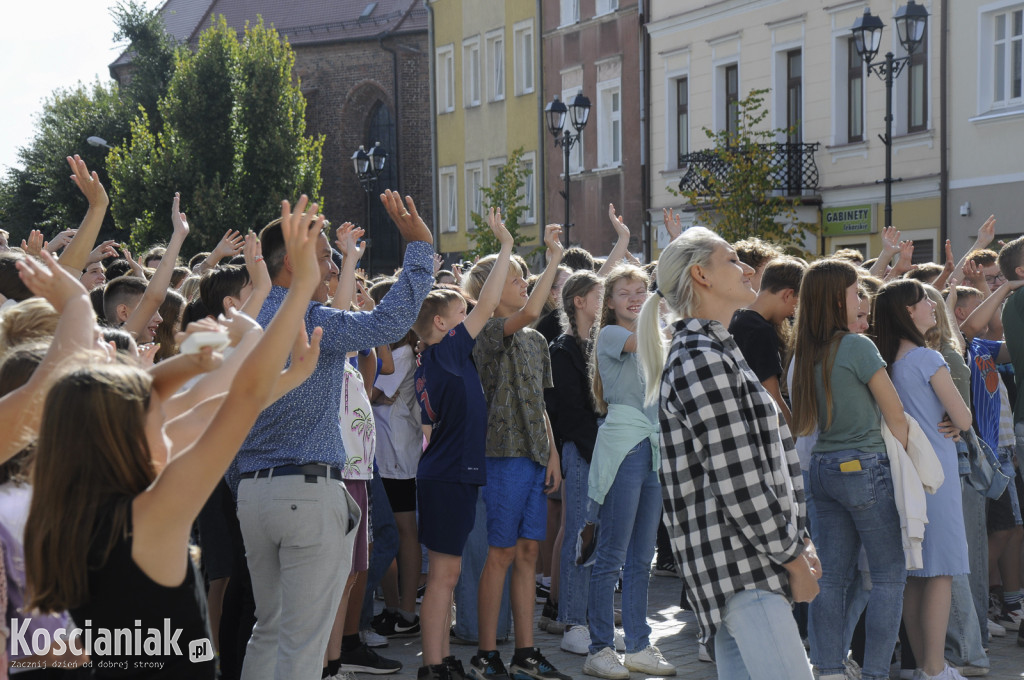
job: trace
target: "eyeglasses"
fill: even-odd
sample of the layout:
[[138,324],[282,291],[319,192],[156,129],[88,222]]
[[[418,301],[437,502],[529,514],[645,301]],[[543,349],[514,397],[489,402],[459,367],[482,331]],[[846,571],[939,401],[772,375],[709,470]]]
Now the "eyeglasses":
[[1006,282],[1006,280],[1002,273],[1000,273],[993,276],[985,276],[986,281],[990,287]]

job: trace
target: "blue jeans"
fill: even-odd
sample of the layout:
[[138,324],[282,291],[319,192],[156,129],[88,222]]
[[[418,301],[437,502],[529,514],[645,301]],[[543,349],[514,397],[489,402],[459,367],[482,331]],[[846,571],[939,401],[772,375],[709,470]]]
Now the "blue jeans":
[[718,677],[724,680],[811,680],[812,672],[794,619],[789,601],[782,595],[761,590],[752,589],[735,593],[728,599],[714,641]]
[[613,605],[615,585],[621,569],[623,575],[622,598],[623,625],[627,653],[634,653],[649,647],[651,630],[647,622],[648,590],[651,564],[656,547],[657,527],[661,517],[662,495],[658,473],[652,469],[652,456],[650,440],[645,438],[626,455],[600,508],[596,550],[588,601],[588,611],[591,640],[590,651],[595,654],[605,647],[614,649],[614,618]]
[[576,540],[584,523],[587,504],[589,465],[582,457],[573,441],[567,441],[563,444],[561,460],[563,471],[562,499],[565,516],[564,538],[560,554],[558,620],[570,625],[587,625],[587,607],[592,567],[576,566]]
[[[474,641],[479,640],[478,621],[478,592],[480,578],[488,552],[487,515],[483,495],[481,493],[477,503],[475,523],[466,543],[462,558],[461,573],[454,592],[456,611],[455,635],[465,640]],[[506,578],[498,620],[496,640],[500,641],[507,640],[512,629],[509,580],[511,573],[511,568]]]
[[379,474],[375,473],[368,486],[369,494],[370,516],[372,528],[372,548],[370,552],[366,587],[360,619],[360,630],[369,628],[373,612],[373,604],[374,592],[398,551],[399,540],[397,528],[388,498]]
[[[848,450],[813,454],[809,473],[815,506],[815,540],[823,572],[819,594],[811,603],[809,614],[809,634],[812,661],[822,675],[844,673],[842,662],[847,653],[846,625],[850,604],[848,596],[851,581],[857,574],[857,562],[862,543],[867,551],[872,585],[866,609],[865,653],[862,677],[866,680],[888,679],[890,662],[900,624],[906,572],[899,517],[894,500],[892,479],[887,458],[879,454]],[[860,471],[841,471],[840,464],[859,460]]]

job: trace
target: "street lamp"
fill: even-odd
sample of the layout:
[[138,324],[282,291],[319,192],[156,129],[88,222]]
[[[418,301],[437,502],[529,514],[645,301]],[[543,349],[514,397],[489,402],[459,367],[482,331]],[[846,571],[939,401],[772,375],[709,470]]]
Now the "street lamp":
[[364,191],[366,201],[365,208],[366,218],[364,226],[367,235],[366,242],[368,247],[367,256],[367,270],[372,272],[372,237],[370,227],[371,192],[375,187],[378,177],[382,174],[388,154],[380,145],[379,141],[367,152],[362,144],[352,156],[354,171]]
[[892,203],[891,186],[902,178],[892,178],[892,94],[894,79],[898,77],[914,52],[920,45],[925,36],[928,16],[926,9],[912,0],[899,8],[894,16],[899,40],[908,55],[897,59],[891,51],[887,52],[883,61],[871,63],[879,51],[884,24],[866,8],[863,15],[854,22],[851,31],[857,53],[866,63],[868,71],[873,73],[885,82],[886,92],[886,133],[880,138],[886,148],[885,178],[875,183],[885,183],[885,226],[892,226]]
[[[573,98],[568,107],[560,99],[557,94],[545,108],[545,117],[548,128],[554,137],[555,145],[562,147],[564,154],[564,189],[561,193],[565,201],[565,217],[563,225],[564,235],[564,244],[569,245],[570,212],[569,189],[570,149],[580,140],[582,131],[587,123],[591,106],[590,100],[580,92]],[[576,131],[575,135],[565,128],[565,119],[568,112],[572,126]]]
[[86,141],[92,146],[99,147],[104,147],[108,149],[113,149],[108,144],[106,140],[100,137],[96,136],[89,136]]

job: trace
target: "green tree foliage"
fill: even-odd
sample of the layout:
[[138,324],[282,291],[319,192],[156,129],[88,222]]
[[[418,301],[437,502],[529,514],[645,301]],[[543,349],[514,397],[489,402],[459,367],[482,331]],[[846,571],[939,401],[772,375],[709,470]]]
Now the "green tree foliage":
[[131,57],[130,78],[122,90],[122,96],[135,106],[141,107],[150,115],[151,123],[159,130],[162,126],[157,102],[166,92],[174,70],[175,63],[176,43],[173,37],[167,33],[163,20],[156,9],[150,10],[139,0],[125,0],[110,10],[117,26],[114,41],[125,42]]
[[[481,189],[483,196],[482,206],[485,214],[492,207],[500,208],[503,221],[507,229],[512,236],[516,248],[525,244],[529,237],[521,231],[520,219],[526,210],[523,200],[523,189],[527,176],[526,167],[522,160],[523,150],[521,146],[512,152],[505,163],[499,169],[490,186]],[[489,228],[485,216],[472,211],[471,216],[476,229],[471,235],[474,244],[467,254],[469,258],[482,257],[499,251],[500,244]]]
[[157,108],[164,124],[159,130],[143,111],[132,124],[130,141],[111,152],[108,160],[112,182],[112,212],[118,225],[130,229],[133,245],[138,248],[161,239],[167,231],[166,218],[174,191],[181,191],[181,203],[193,228],[184,250],[191,252],[211,249],[226,229],[258,229],[278,215],[280,200],[305,193],[320,201],[323,138],[305,136],[305,99],[291,74],[295,56],[287,42],[261,21],[246,28],[241,40],[221,16],[201,34],[197,51],[177,50],[174,74]]
[[[48,238],[65,229],[77,227],[88,207],[81,193],[69,178],[69,169],[65,157],[79,153],[91,169],[97,170],[104,185],[109,186],[104,163],[108,149],[89,146],[85,139],[94,135],[106,139],[111,146],[117,144],[128,135],[133,108],[120,97],[115,83],[103,84],[98,81],[90,85],[79,84],[76,88],[58,90],[45,100],[37,119],[35,135],[29,144],[18,151],[18,159],[22,167],[10,169],[0,184],[0,223],[12,233],[11,243],[19,243],[33,228],[40,228]],[[113,220],[108,216],[103,227],[104,235],[115,236]]]
[[707,152],[709,162],[693,166],[702,186],[680,192],[669,186],[671,193],[684,196],[696,210],[699,223],[711,226],[727,241],[733,242],[754,236],[783,245],[796,246],[801,243],[807,226],[796,221],[796,200],[772,194],[776,186],[773,143],[789,131],[782,129],[764,129],[763,124],[770,113],[764,105],[768,89],[753,89],[738,104],[738,125],[734,133],[724,130],[714,131],[705,127],[703,131],[715,146]]

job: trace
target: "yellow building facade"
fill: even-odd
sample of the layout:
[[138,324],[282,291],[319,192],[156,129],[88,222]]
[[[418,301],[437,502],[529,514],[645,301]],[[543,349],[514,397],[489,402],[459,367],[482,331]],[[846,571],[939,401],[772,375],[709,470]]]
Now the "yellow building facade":
[[482,213],[484,204],[481,188],[488,186],[513,150],[523,148],[522,160],[528,173],[522,197],[527,209],[521,221],[521,233],[531,236],[531,243],[538,243],[543,219],[541,146],[543,135],[541,110],[540,29],[534,0],[507,0],[503,2],[475,2],[471,0],[431,0],[433,93],[435,122],[435,173],[438,249],[450,259],[473,246],[473,212]]

